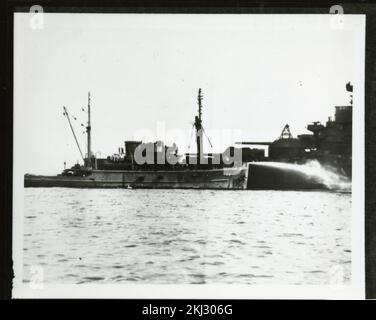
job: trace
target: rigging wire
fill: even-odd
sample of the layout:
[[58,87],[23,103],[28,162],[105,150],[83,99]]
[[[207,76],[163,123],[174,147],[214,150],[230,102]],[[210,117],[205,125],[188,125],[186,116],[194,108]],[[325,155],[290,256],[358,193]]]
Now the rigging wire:
[[192,141],[194,124],[193,124],[191,129],[191,133],[188,146],[188,152],[189,154],[191,143]]
[[211,148],[213,148],[213,146],[207,134],[206,133],[206,132],[202,126],[202,129],[209,143]]

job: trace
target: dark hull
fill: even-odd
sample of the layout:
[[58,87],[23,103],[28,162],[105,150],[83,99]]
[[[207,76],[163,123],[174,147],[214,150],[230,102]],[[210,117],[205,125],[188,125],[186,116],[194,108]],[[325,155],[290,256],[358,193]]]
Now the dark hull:
[[318,179],[307,175],[301,172],[295,170],[283,168],[273,167],[265,165],[253,163],[250,163],[249,166],[247,186],[247,189],[254,190],[326,190],[329,188]]
[[202,170],[160,171],[123,171],[101,170],[94,170],[91,175],[85,177],[63,176],[49,176],[25,175],[24,182],[24,187],[59,187],[82,188],[168,188],[191,189],[245,189],[247,181],[247,167],[239,168],[231,168]]

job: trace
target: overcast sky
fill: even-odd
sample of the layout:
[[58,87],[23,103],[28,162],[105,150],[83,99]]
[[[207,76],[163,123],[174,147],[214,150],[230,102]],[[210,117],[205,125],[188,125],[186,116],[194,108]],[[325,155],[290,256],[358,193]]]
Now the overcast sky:
[[[205,140],[205,151],[221,151],[220,130],[238,130],[244,140],[272,141],[278,137],[284,125],[289,123],[293,135],[308,133],[304,127],[311,121],[326,121],[329,116],[334,116],[334,105],[348,105],[349,96],[345,89],[346,82],[353,81],[359,73],[359,57],[364,53],[358,45],[364,20],[348,15],[343,29],[332,28],[329,15],[236,15],[76,14],[45,14],[43,29],[31,29],[27,13],[15,13],[14,52],[15,81],[14,85],[16,156],[25,156],[23,168],[25,172],[51,174],[61,172],[65,160],[71,166],[80,158],[62,109],[63,104],[78,119],[74,124],[82,149],[86,148],[85,136],[79,123],[84,123],[86,115],[80,109],[87,106],[87,93],[90,89],[92,97],[92,149],[104,157],[117,151],[124,141],[139,138],[136,133],[146,129],[156,132],[158,123],[164,123],[167,131],[174,129],[184,130],[188,139],[197,109],[197,89],[202,88],[204,96],[203,105],[203,124],[214,146],[212,150]],[[178,144],[180,152],[185,152],[189,143],[187,139]]]

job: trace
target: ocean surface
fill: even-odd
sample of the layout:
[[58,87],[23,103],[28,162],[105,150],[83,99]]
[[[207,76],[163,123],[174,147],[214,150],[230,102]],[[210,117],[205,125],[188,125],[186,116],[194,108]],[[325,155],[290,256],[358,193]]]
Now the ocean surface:
[[24,282],[29,282],[34,267],[43,268],[43,282],[54,284],[108,283],[181,284],[321,284],[350,282],[351,262],[351,193],[324,192],[266,191],[154,190],[35,188],[25,188],[25,201],[23,263],[24,267],[23,274]]

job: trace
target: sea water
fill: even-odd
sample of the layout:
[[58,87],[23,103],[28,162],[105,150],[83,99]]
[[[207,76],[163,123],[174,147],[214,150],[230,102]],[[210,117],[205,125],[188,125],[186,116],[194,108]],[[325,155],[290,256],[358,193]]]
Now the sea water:
[[23,282],[30,282],[31,272],[35,266],[43,268],[44,283],[55,284],[110,283],[174,284],[321,284],[331,283],[334,271],[341,283],[349,283],[351,279],[351,197],[351,193],[320,191],[282,191],[176,190],[72,189],[64,188],[25,188],[23,258]]

